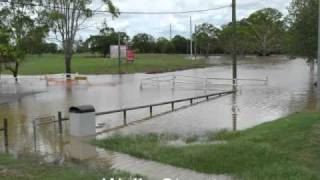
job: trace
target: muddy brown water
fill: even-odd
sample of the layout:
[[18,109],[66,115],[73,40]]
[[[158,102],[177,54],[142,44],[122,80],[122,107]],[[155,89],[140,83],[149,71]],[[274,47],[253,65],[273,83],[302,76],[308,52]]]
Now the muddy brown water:
[[[230,81],[213,81],[207,92],[203,88],[203,80],[186,78],[178,80],[185,83],[177,83],[173,90],[171,83],[165,83],[158,86],[146,85],[141,89],[140,84],[142,79],[150,77],[158,77],[165,79],[165,75],[178,75],[202,77],[216,77],[231,78],[231,66],[222,57],[213,57],[208,61],[221,65],[203,69],[196,69],[158,75],[135,74],[129,75],[89,75],[89,84],[85,83],[72,86],[67,86],[60,84],[47,86],[45,81],[39,76],[25,76],[26,79],[21,81],[18,87],[9,82],[2,83],[0,87],[2,93],[8,93],[20,91],[33,91],[42,92],[22,98],[17,101],[0,105],[0,119],[9,118],[9,136],[10,152],[15,153],[32,152],[36,151],[44,155],[64,154],[80,160],[98,156],[101,149],[97,149],[77,139],[68,137],[68,122],[64,123],[64,135],[57,135],[57,126],[53,125],[38,126],[37,130],[36,145],[34,141],[34,136],[32,124],[33,119],[40,116],[57,116],[57,111],[62,111],[64,116],[68,116],[68,107],[76,105],[90,104],[95,107],[97,112],[148,104],[177,99],[202,95],[227,90],[231,90]],[[268,76],[268,82],[240,81],[236,94],[226,96],[207,102],[202,103],[170,113],[120,129],[114,132],[127,134],[138,133],[171,133],[185,135],[203,134],[208,131],[214,131],[223,129],[234,130],[241,130],[288,115],[294,112],[308,110],[312,111],[317,108],[316,93],[313,84],[315,80],[315,72],[310,72],[310,68],[304,59],[289,60],[284,57],[277,57],[262,58],[251,57],[243,59],[239,62],[239,78],[248,78],[264,79]],[[97,133],[122,124],[122,113],[97,117],[97,123],[100,127]],[[149,116],[149,109],[128,112],[128,121],[131,122]],[[154,108],[155,113],[170,111],[171,105]],[[179,103],[176,107],[187,105],[189,103]],[[194,84],[189,82],[199,82]],[[3,150],[3,145],[0,146]]]

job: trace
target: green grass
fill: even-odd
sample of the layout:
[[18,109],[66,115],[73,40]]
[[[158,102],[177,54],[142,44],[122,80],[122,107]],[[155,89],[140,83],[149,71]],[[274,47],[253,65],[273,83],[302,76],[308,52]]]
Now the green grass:
[[88,169],[87,166],[82,165],[78,165],[67,163],[60,165],[48,164],[41,162],[38,158],[34,157],[24,157],[20,159],[16,159],[9,155],[1,154],[0,157],[0,180],[14,180],[18,179],[29,180],[76,180],[100,180],[104,178],[108,179],[113,178],[117,179],[122,178],[123,180],[130,179],[130,180],[135,178],[126,173],[116,171],[96,169]]
[[[137,73],[141,72],[150,73],[157,73],[196,68],[200,68],[208,66],[204,61],[193,61],[184,59],[183,55],[176,55],[154,54],[138,54],[134,63],[127,63],[125,59],[122,64],[122,73]],[[63,55],[59,54],[55,55],[45,54],[40,56],[38,55],[28,55],[25,62],[21,65],[20,74],[28,75],[43,74],[54,74],[61,73],[65,72],[64,61]],[[89,57],[83,54],[77,54],[73,56],[72,65],[72,72],[75,73],[77,72],[83,74],[114,74],[118,73],[118,59],[110,59],[94,57]]]
[[275,121],[263,124],[253,128],[244,131],[232,132],[223,131],[218,133],[210,133],[207,137],[208,140],[226,141],[228,143],[222,144],[193,144],[186,146],[174,146],[164,143],[168,136],[151,134],[147,135],[125,136],[116,135],[107,139],[95,142],[99,146],[112,150],[123,152],[141,158],[149,159],[176,166],[186,168],[205,173],[222,174],[228,174],[240,179],[282,179],[295,179],[299,180],[320,179],[320,113],[298,113]]

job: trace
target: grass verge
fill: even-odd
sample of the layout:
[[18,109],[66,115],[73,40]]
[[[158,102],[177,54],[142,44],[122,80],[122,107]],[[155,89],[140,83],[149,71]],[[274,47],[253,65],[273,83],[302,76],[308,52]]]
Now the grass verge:
[[[198,61],[186,60],[183,55],[150,54],[138,54],[134,63],[128,63],[124,60],[121,67],[121,71],[128,74],[133,73],[158,73],[174,71],[188,69],[197,68],[201,68],[210,66],[201,60]],[[21,66],[20,70],[20,74],[27,75],[52,74],[62,73],[65,72],[64,62],[64,58],[62,54],[56,54],[52,55],[48,54],[42,55],[28,55],[25,62]],[[77,72],[81,74],[114,74],[118,73],[118,59],[111,59],[95,57],[90,57],[83,54],[75,54],[72,61],[72,70],[74,73]]]
[[16,159],[9,155],[1,154],[0,157],[0,180],[14,180],[18,179],[29,180],[57,180],[55,179],[64,180],[73,180],[77,179],[82,180],[95,180],[115,178],[116,179],[120,178],[124,180],[130,179],[130,180],[135,178],[126,173],[122,172],[107,170],[95,169],[91,168],[90,170],[87,166],[66,163],[63,165],[59,165],[49,164],[42,162],[36,157],[25,157]]
[[149,159],[176,166],[186,168],[205,173],[222,174],[228,174],[240,179],[320,179],[320,113],[315,113],[299,113],[246,130],[237,132],[230,132],[224,131],[217,133],[211,133],[207,135],[207,141],[224,141],[227,143],[217,144],[193,144],[186,146],[173,146],[165,143],[168,136],[151,134],[147,135],[125,136],[116,135],[107,139],[95,142],[99,146],[108,149],[123,152],[141,158]]

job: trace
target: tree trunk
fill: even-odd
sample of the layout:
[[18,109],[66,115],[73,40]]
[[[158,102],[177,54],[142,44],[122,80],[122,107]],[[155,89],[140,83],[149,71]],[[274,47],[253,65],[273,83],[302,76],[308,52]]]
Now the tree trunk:
[[15,68],[13,73],[15,81],[16,82],[18,82],[18,76],[19,68],[19,64],[17,61],[15,64]]
[[65,68],[66,72],[66,78],[69,79],[71,78],[71,55],[67,53],[65,55],[65,66],[66,70]]
[[66,78],[67,80],[71,78],[71,62],[73,50],[72,47],[73,49],[73,44],[70,42],[72,41],[67,39],[65,43],[66,43],[65,46],[65,68]]
[[207,45],[205,58],[208,59],[209,55],[210,46],[209,42]]

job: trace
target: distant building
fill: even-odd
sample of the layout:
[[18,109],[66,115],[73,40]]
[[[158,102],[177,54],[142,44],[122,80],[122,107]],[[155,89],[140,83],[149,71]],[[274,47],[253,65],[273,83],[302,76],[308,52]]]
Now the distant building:
[[[110,58],[118,58],[118,45],[111,45],[110,48]],[[125,45],[121,45],[120,48],[120,55],[121,53],[120,57],[123,58],[127,58],[127,46]]]

